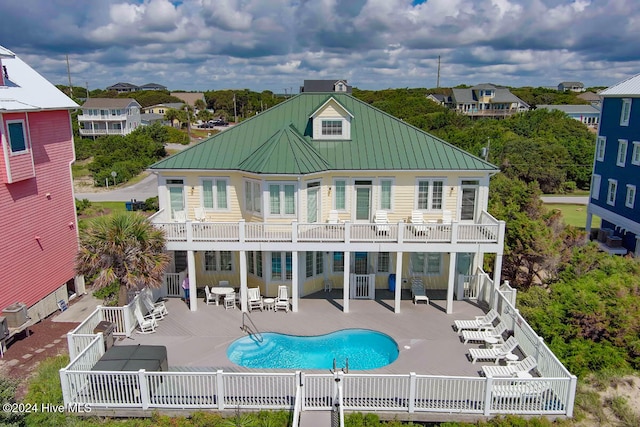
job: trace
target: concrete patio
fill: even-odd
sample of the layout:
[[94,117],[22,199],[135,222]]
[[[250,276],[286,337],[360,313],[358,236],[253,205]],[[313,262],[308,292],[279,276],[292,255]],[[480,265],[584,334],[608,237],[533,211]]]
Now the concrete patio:
[[[471,318],[484,313],[480,307],[469,301],[455,301],[453,315],[445,314],[445,299],[431,299],[430,304],[413,304],[408,293],[403,295],[400,314],[393,314],[393,293],[385,291],[376,290],[377,300],[350,300],[350,313],[341,312],[342,294],[340,289],[331,292],[320,292],[301,299],[298,313],[289,312],[255,311],[248,314],[254,325],[245,320],[252,329],[256,328],[261,332],[277,332],[295,335],[320,335],[347,328],[362,328],[376,330],[389,335],[396,340],[400,351],[398,359],[386,367],[369,371],[351,371],[361,373],[394,374],[407,374],[412,371],[418,374],[453,376],[480,376],[482,363],[472,364],[467,357],[468,349],[480,346],[476,344],[464,345],[452,327],[454,320]],[[160,321],[155,333],[144,335],[136,332],[129,338],[118,340],[116,344],[127,345],[135,344],[162,345],[167,347],[170,370],[189,371],[213,371],[219,369],[229,372],[278,371],[261,369],[255,370],[235,365],[226,356],[227,347],[236,339],[246,335],[242,330],[243,316],[239,309],[226,309],[222,306],[206,305],[199,299],[197,311],[191,312],[182,300],[174,298],[167,301],[169,316]]]

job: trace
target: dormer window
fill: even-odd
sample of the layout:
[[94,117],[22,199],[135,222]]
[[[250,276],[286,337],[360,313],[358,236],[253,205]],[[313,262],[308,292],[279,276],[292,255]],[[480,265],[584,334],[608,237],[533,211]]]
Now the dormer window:
[[339,83],[337,86],[337,91],[339,92],[343,92],[344,90],[344,85],[343,83]]
[[342,136],[342,120],[322,120],[321,128],[321,132],[322,136]]

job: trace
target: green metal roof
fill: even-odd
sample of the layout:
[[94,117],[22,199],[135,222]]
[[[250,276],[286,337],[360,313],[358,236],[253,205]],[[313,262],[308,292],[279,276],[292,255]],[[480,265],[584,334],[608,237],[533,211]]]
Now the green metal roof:
[[[347,94],[337,93],[302,93],[270,109],[166,159],[153,164],[151,169],[172,170],[239,170],[261,174],[302,174],[333,170],[465,170],[496,171],[495,166],[448,143],[375,108]],[[351,140],[312,140],[312,124],[309,116],[332,97],[351,114]]]

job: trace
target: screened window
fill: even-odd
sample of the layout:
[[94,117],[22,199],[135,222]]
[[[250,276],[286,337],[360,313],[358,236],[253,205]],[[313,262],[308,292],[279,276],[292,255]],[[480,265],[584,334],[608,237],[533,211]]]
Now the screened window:
[[441,269],[442,253],[412,253],[411,258],[411,271],[414,273],[419,273],[427,275],[441,275]]
[[315,252],[316,258],[316,266],[315,270],[317,276],[323,273],[324,269],[324,265],[323,252]]
[[346,210],[346,180],[335,180],[334,183],[335,195],[334,202],[334,206],[336,210]]
[[286,275],[286,279],[291,281],[292,277],[292,253],[290,252],[285,252],[285,259]]
[[440,253],[428,253],[426,258],[427,262],[426,270],[426,274],[431,275],[441,275],[441,261],[442,257]]
[[333,272],[337,273],[340,272],[344,272],[344,253],[342,252],[333,252]]
[[227,187],[227,179],[206,179],[202,181],[203,191],[203,205],[205,208],[223,210],[228,208]]
[[424,253],[411,253],[411,271],[415,273],[423,273],[425,272],[424,268],[425,258]]
[[378,254],[377,271],[379,273],[388,273],[390,270],[390,253],[388,252],[379,252]]
[[261,187],[259,182],[245,181],[245,209],[250,212],[261,213],[262,199]]
[[615,201],[617,189],[617,180],[613,180],[611,178],[608,182],[607,204],[611,205],[615,205]]
[[598,137],[597,141],[596,152],[596,160],[599,161],[604,161],[606,142],[606,137]]
[[626,156],[628,144],[627,140],[619,140],[618,143],[619,143],[618,147],[617,160],[616,165],[619,166],[624,167],[626,162]]
[[626,186],[627,190],[625,202],[625,206],[629,208],[633,209],[635,204],[636,186],[634,185],[630,185],[630,184]]
[[204,251],[204,269],[209,272],[216,271],[233,271],[233,259],[231,251]]
[[19,153],[27,151],[27,138],[23,121],[7,121],[9,143],[12,153]]
[[441,210],[443,202],[443,180],[418,180],[417,191],[417,209],[422,210]]
[[255,274],[255,253],[252,251],[247,251],[246,253],[247,263],[247,267],[248,273],[253,274]]
[[269,213],[274,216],[279,215],[295,215],[295,184],[269,184]]
[[263,270],[262,257],[262,253],[263,252],[260,251],[256,252],[256,275],[259,277],[263,277]]
[[273,252],[271,255],[271,278],[274,280],[282,280],[282,258],[280,252]]
[[306,277],[308,278],[313,276],[313,252],[306,252],[305,265]]
[[321,134],[324,136],[342,136],[342,120],[322,120],[321,127]]
[[631,163],[634,165],[640,165],[640,141],[634,141],[633,144],[632,159]]
[[218,271],[217,268],[217,253],[213,251],[207,251],[204,253],[205,267],[205,271]]
[[388,179],[380,180],[380,209],[385,210],[391,210],[392,206],[392,190],[393,180]]
[[633,101],[629,98],[624,98],[622,101],[622,105],[620,123],[621,126],[628,126],[629,124],[630,117],[630,113],[632,102]]

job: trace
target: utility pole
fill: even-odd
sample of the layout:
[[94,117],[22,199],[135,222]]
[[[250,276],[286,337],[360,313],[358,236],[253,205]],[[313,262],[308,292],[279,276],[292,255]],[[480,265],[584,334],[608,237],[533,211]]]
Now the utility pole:
[[86,92],[86,97],[88,101],[89,98],[88,83],[89,82],[85,82]]
[[233,102],[234,106],[234,123],[237,124],[237,115],[236,100],[236,96],[234,92]]
[[440,54],[438,57],[437,75],[437,83],[436,87],[439,88],[440,84]]
[[67,70],[68,74],[69,90],[69,97],[72,98],[73,96],[73,92],[71,80],[70,71],[69,61],[68,54],[66,56]]

